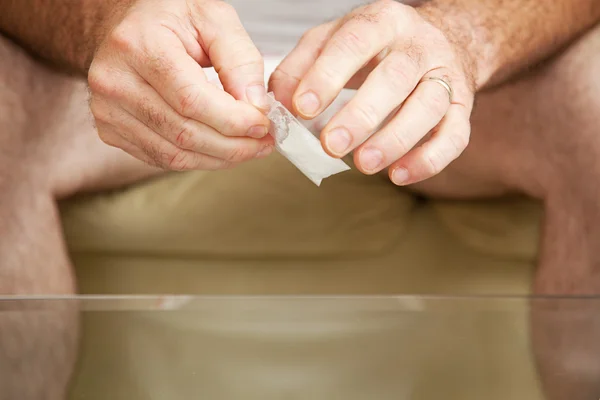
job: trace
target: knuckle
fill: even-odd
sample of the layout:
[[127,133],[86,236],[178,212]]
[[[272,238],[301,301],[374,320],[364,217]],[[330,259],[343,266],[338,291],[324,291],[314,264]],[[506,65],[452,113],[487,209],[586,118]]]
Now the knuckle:
[[103,87],[105,80],[104,74],[101,73],[101,68],[93,62],[88,73],[88,85],[92,93],[99,91]]
[[175,140],[175,144],[179,147],[183,149],[189,149],[198,148],[198,140],[196,140],[194,133],[190,128],[186,122],[180,128]]
[[277,81],[289,79],[291,77],[290,76],[288,72],[286,72],[286,65],[282,62],[273,72],[270,76],[269,79],[269,84],[270,84]]
[[461,132],[457,132],[459,133],[452,134],[448,137],[452,146],[456,153],[456,156],[460,155],[468,146],[470,140],[470,136],[467,131],[467,133]]
[[96,121],[105,122],[107,122],[105,117],[103,114],[103,108],[97,98],[93,96],[89,104],[89,109]]
[[410,2],[397,2],[394,0],[389,0],[396,3],[396,7],[394,7],[397,22],[405,24],[416,24],[420,23],[424,20],[422,15],[415,6],[410,5]]
[[382,9],[389,9],[393,7],[397,7],[398,5],[397,1],[393,0],[379,0],[375,3]]
[[206,139],[199,135],[193,134],[195,133],[188,129],[183,129],[177,139],[177,145],[182,149],[190,150],[196,153],[206,154],[210,151],[212,146],[210,144]]
[[360,58],[364,54],[369,53],[370,45],[369,41],[362,37],[352,30],[348,29],[342,33],[335,35],[331,43],[331,45],[338,49],[338,50],[344,54],[349,54],[355,57]]
[[229,46],[232,50],[235,49],[236,57],[235,61],[226,67],[222,68],[220,72],[245,71],[252,71],[258,68],[256,67],[262,68],[263,62],[261,54],[254,44],[247,38],[242,36],[229,43]]
[[242,136],[246,133],[250,126],[245,120],[245,118],[241,117],[235,118],[228,118],[223,121],[222,133],[228,136]]
[[88,85],[90,89],[93,94],[100,94],[105,96],[110,97],[114,96],[118,91],[118,85],[116,80],[111,77],[111,76],[103,66],[97,65],[93,65],[90,69],[88,76]]
[[109,124],[112,122],[110,116],[111,115],[103,110],[97,110],[92,112],[93,119],[97,129],[100,130],[100,126],[104,125],[105,124]]
[[248,147],[240,146],[236,146],[229,150],[227,155],[224,160],[225,161],[231,163],[245,161],[251,159],[254,155]]
[[441,87],[439,91],[436,87],[436,90],[425,91],[425,93],[417,94],[417,99],[420,103],[426,113],[437,119],[441,118],[447,112],[449,105],[449,101],[447,92]]
[[218,160],[215,164],[210,166],[209,169],[214,170],[218,170],[229,169],[237,165],[233,162],[226,160]]
[[97,96],[93,95],[91,95],[89,102],[89,108],[93,115],[94,114],[100,109],[100,104]]
[[433,176],[438,174],[443,169],[444,163],[444,157],[439,150],[433,150],[424,153],[423,158],[424,164],[424,168],[425,175],[429,176]]
[[396,152],[403,155],[407,153],[410,149],[410,147],[407,142],[406,139],[401,131],[395,130],[394,129],[391,136],[393,137],[395,144]]
[[307,42],[312,42],[317,36],[318,32],[317,28],[311,28],[303,33],[300,39],[301,44],[302,43]]
[[174,171],[182,171],[187,170],[191,168],[191,163],[188,155],[184,150],[180,149],[175,149],[170,155],[166,164],[167,168]]
[[397,1],[393,0],[379,0],[372,5],[379,11],[377,13],[380,19],[386,19],[391,18],[404,6]]
[[104,128],[99,128],[98,131],[98,135],[101,141],[105,144],[112,147],[117,147],[116,145],[117,141],[115,135],[115,134]]
[[135,47],[136,39],[137,33],[136,35],[137,28],[131,27],[128,23],[124,21],[111,32],[107,39],[108,44],[118,50],[118,51],[128,53],[134,51]]
[[414,81],[419,71],[418,65],[413,61],[411,57],[403,56],[398,57],[390,57],[388,61],[384,61],[382,66],[384,75],[388,78],[388,80],[394,88],[405,87],[410,83]]
[[425,175],[430,176],[437,175],[441,170],[440,164],[441,164],[440,160],[441,156],[438,152],[427,152],[423,157],[424,165],[424,169]]
[[327,23],[326,23],[310,29],[303,34],[299,43],[309,46],[316,52],[320,51],[320,49],[323,49],[330,40],[332,33],[336,30],[340,22],[332,21]]
[[386,9],[391,7],[395,7],[397,5],[395,0],[377,0],[377,1],[373,3],[373,5],[380,9]]
[[387,25],[391,22],[391,25],[395,25],[395,18],[392,17],[404,6],[400,3],[393,0],[379,0],[366,5],[360,12],[353,15],[352,19],[361,22],[373,24],[380,24],[380,26]]
[[214,13],[216,17],[230,17],[238,14],[237,13],[234,6],[233,6],[227,2],[223,1],[215,1],[210,3],[210,10]]
[[354,21],[364,23],[375,24],[380,21],[380,16],[378,8],[379,8],[377,4],[372,4],[366,7],[360,12],[352,16],[351,20]]
[[342,87],[344,82],[340,79],[343,75],[340,70],[339,66],[334,66],[334,64],[328,64],[322,63],[318,65],[317,70],[317,74],[322,81],[326,83],[330,87]]
[[112,122],[114,118],[113,114],[107,106],[97,101],[93,101],[90,105],[90,109],[93,116],[95,120],[97,125],[100,123],[104,123],[108,124]]
[[274,92],[278,95],[278,91],[280,83],[285,83],[292,79],[296,84],[299,80],[291,75],[285,71],[286,65],[281,65],[269,76],[268,86],[270,90]]
[[325,40],[326,34],[325,36],[327,25],[319,25],[321,26],[314,27],[306,31],[302,36],[300,42],[304,42],[308,43],[317,42],[321,43]]
[[196,86],[194,85],[188,85],[178,90],[177,95],[178,113],[188,118],[193,118],[201,121],[205,114],[207,106],[206,101],[198,90],[195,90]]
[[210,151],[211,147],[211,146],[208,141],[202,138],[196,137],[195,137],[191,140],[190,147],[191,145],[190,150],[192,150],[197,153],[201,153],[204,154]]
[[373,131],[378,127],[380,123],[380,119],[379,114],[376,109],[372,104],[366,103],[352,109],[351,112],[353,118],[359,121],[361,127],[369,132],[369,133]]

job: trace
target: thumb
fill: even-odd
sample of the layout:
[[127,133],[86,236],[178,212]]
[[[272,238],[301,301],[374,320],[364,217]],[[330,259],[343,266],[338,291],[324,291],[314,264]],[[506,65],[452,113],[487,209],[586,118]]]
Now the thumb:
[[225,90],[238,100],[245,101],[264,111],[268,108],[265,85],[264,66],[263,58],[244,28],[233,6],[222,1],[207,1],[203,6],[200,19],[202,29],[198,29],[207,54],[221,81]]

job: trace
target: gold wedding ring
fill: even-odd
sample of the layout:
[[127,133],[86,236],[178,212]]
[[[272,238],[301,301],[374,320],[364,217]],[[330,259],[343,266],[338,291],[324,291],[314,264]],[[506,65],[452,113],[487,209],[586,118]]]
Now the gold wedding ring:
[[435,82],[442,86],[448,93],[450,102],[451,104],[453,101],[453,90],[450,84],[443,79],[442,78],[432,77],[428,77],[427,80]]

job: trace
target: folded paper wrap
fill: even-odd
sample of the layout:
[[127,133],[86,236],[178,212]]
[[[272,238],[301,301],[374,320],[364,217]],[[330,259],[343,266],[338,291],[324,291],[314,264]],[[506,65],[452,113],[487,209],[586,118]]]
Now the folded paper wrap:
[[319,187],[323,179],[341,172],[349,170],[351,168],[341,160],[329,156],[323,149],[319,140],[299,121],[279,102],[275,99],[273,94],[269,92],[269,110],[267,116],[272,124],[272,134],[275,139],[275,149],[292,163],[307,177]]
[[[329,156],[323,149],[319,139],[308,129],[319,130],[327,122],[322,119],[331,117],[331,110],[337,110],[340,106],[333,103],[321,116],[312,121],[299,121],[279,102],[275,99],[273,94],[269,92],[269,110],[267,115],[272,124],[271,132],[275,139],[275,149],[291,162],[318,187],[325,178],[350,169],[348,165],[341,160]],[[265,84],[268,77],[280,62],[279,58],[265,58]],[[205,72],[209,81],[221,88],[222,86],[217,73],[213,68],[205,68]]]

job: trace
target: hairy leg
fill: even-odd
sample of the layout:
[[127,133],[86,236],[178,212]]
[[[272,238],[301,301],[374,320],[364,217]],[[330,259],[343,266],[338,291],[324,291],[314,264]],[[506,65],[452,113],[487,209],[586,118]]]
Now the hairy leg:
[[[69,295],[75,293],[73,274],[63,239],[55,199],[83,190],[92,190],[123,185],[158,172],[138,162],[118,150],[107,147],[97,139],[87,108],[87,96],[84,83],[52,72],[33,61],[17,47],[0,36],[0,295]],[[17,302],[1,303],[0,311],[0,400],[64,399],[75,356],[77,344],[77,304],[63,301],[40,302],[36,307]]]
[[[457,198],[491,196],[511,192],[522,192],[542,200],[546,208],[539,262],[533,292],[540,295],[600,295],[600,289],[600,192],[600,80],[596,79],[600,66],[600,27],[597,27],[559,56],[517,81],[480,95],[472,120],[473,126],[472,142],[464,155],[439,177],[415,186],[415,190],[429,195]],[[600,398],[600,305],[596,302],[539,300],[532,303],[532,325],[534,345],[548,398],[558,400]]]

